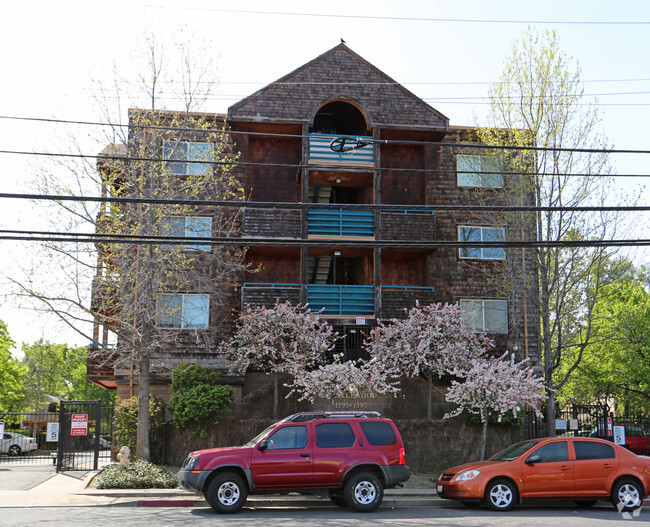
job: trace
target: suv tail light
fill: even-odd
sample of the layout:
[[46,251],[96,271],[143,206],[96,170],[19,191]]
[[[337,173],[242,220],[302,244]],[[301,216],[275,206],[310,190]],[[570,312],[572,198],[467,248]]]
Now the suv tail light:
[[399,463],[400,465],[404,465],[406,464],[405,455],[405,450],[404,448],[400,448],[399,453]]

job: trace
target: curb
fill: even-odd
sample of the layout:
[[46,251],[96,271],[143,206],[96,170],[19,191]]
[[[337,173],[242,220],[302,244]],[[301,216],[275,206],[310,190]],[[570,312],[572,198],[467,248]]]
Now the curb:
[[[251,509],[260,508],[339,508],[327,498],[311,497],[302,497],[280,497],[276,498],[254,497],[248,498],[243,508]],[[380,509],[393,509],[397,507],[434,507],[443,505],[443,499],[421,498],[394,498],[388,497],[383,499]],[[207,501],[202,499],[192,500],[164,499],[141,499],[131,504],[138,507],[209,507]]]

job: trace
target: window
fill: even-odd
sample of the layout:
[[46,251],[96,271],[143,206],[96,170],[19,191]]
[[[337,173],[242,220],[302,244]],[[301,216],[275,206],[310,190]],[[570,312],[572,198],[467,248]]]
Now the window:
[[161,294],[157,300],[157,306],[156,327],[161,328],[207,328],[209,324],[209,295],[205,294]]
[[555,442],[547,444],[532,452],[531,456],[537,456],[541,459],[537,462],[543,463],[548,462],[559,462],[568,460],[568,444],[563,440],[562,442]]
[[355,438],[354,433],[348,423],[328,423],[324,424],[316,425],[316,442],[318,447],[323,448],[350,447],[354,444]]
[[501,163],[497,158],[491,156],[481,155],[468,155],[460,154],[456,156],[457,170],[457,185],[463,187],[476,187],[499,188],[503,188],[503,179]]
[[[505,238],[505,229],[501,228],[496,228],[472,226],[459,226],[459,241],[464,242],[473,242],[490,241],[488,242],[503,241]],[[460,247],[460,258],[467,259],[488,259],[501,260],[505,259],[505,249],[494,247],[485,248],[477,247]]]
[[361,428],[369,443],[374,446],[393,445],[397,443],[397,439],[393,428],[387,422],[361,422]]
[[211,165],[205,161],[213,161],[214,147],[214,143],[198,142],[163,141],[163,158],[170,161],[167,164],[168,169],[174,174],[185,175],[208,174],[212,171]]
[[307,431],[305,426],[287,426],[280,429],[269,437],[267,441],[269,450],[278,449],[300,449],[306,447],[307,443]]
[[615,459],[615,452],[613,446],[602,443],[583,441],[574,441],[574,445],[576,460],[608,459]]
[[507,300],[501,300],[473,299],[471,300],[460,300],[460,307],[467,312],[465,320],[475,331],[482,331],[490,333],[508,333]]
[[[162,219],[159,230],[161,236],[169,236],[193,238],[211,238],[211,227],[212,219],[208,217],[191,216],[193,217],[167,217]],[[208,244],[186,244],[184,247],[191,249],[207,251],[212,247]]]

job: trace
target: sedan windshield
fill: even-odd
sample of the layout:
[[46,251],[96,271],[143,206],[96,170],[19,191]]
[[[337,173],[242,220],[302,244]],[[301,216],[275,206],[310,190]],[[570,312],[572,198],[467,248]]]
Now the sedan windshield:
[[247,442],[244,446],[247,447],[251,447],[253,446],[266,435],[278,425],[278,423],[275,423]]
[[495,461],[512,461],[516,459],[529,450],[539,442],[537,441],[525,441],[510,446],[502,451],[493,456],[490,460]]

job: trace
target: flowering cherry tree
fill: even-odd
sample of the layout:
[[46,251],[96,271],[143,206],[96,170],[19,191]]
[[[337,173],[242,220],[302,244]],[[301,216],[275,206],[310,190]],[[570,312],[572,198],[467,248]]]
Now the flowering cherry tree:
[[383,365],[388,374],[395,377],[407,376],[411,377],[424,376],[429,383],[427,417],[432,420],[432,381],[434,376],[441,377],[445,375],[461,375],[473,360],[481,355],[489,348],[493,346],[492,340],[483,333],[475,333],[465,321],[465,312],[456,304],[436,303],[426,306],[417,305],[408,312],[408,318],[403,320],[393,320],[388,324],[379,323],[365,342],[372,359]]
[[288,374],[295,378],[324,361],[328,352],[333,349],[337,337],[330,325],[320,320],[318,313],[311,312],[306,306],[299,305],[294,306],[288,301],[284,303],[277,302],[273,308],[267,308],[263,306],[248,307],[239,315],[236,332],[233,337],[221,345],[221,351],[234,360],[243,372],[251,368],[274,374],[274,394],[273,417],[278,418],[279,374]]
[[349,395],[356,396],[363,389],[379,394],[394,394],[399,391],[394,382],[389,381],[387,374],[376,360],[364,361],[352,361],[342,362],[342,355],[335,355],[333,363],[322,365],[315,370],[304,372],[301,376],[296,376],[293,390],[302,393],[300,400],[309,400],[313,402],[317,397],[326,398],[334,398]]
[[526,365],[527,359],[516,364],[514,354],[509,358],[507,352],[500,357],[480,357],[471,361],[471,367],[462,375],[464,382],[452,381],[445,400],[459,405],[456,410],[445,415],[445,418],[455,417],[464,411],[479,415],[483,425],[481,460],[484,460],[489,416],[497,414],[499,422],[506,412],[512,411],[516,417],[522,406],[530,406],[541,416],[540,406],[544,397],[544,383],[542,379],[535,376],[532,369]]

